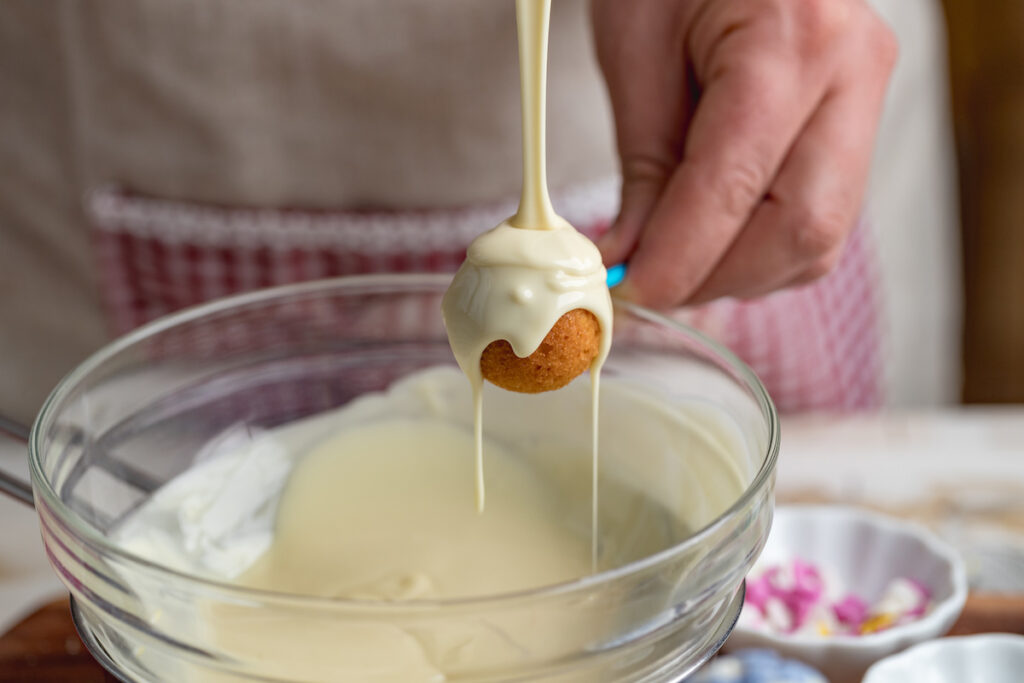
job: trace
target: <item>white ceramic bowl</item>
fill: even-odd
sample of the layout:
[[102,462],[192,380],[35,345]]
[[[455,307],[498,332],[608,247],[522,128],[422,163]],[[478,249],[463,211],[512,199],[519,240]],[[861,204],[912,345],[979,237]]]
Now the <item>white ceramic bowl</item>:
[[986,634],[982,635],[945,638],[915,646],[903,652],[880,661],[870,668],[863,683],[1019,683],[1024,677],[1024,636],[1007,634]]
[[889,582],[898,577],[912,578],[927,586],[932,594],[932,609],[921,619],[883,631],[861,636],[835,635],[827,636],[773,634],[740,623],[727,643],[727,649],[767,647],[817,668],[833,683],[858,683],[870,665],[881,659],[915,644],[944,635],[958,618],[967,596],[967,582],[963,561],[952,548],[922,527],[864,510],[834,506],[783,506],[778,508],[766,546],[755,568],[789,563],[797,557],[825,569],[849,592],[862,596],[870,602],[880,598]]

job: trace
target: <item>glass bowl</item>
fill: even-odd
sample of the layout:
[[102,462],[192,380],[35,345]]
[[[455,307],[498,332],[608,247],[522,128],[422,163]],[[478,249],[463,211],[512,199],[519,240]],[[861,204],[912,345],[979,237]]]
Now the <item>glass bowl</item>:
[[[35,422],[30,441],[31,471],[44,542],[54,568],[71,593],[76,624],[92,653],[115,675],[125,681],[411,681],[402,661],[407,655],[424,663],[423,681],[679,681],[718,649],[733,626],[742,601],[743,579],[764,544],[770,526],[779,432],[775,410],[758,378],[726,350],[692,330],[645,309],[617,303],[615,339],[604,377],[638,386],[665,403],[684,402],[698,418],[713,413],[730,435],[743,483],[725,505],[710,504],[701,483],[716,474],[700,461],[700,419],[690,443],[664,443],[653,436],[635,444],[601,449],[602,486],[657,500],[664,519],[644,518],[642,524],[665,526],[661,545],[635,557],[604,558],[597,573],[569,582],[515,593],[448,600],[388,603],[318,598],[247,589],[170,568],[124,550],[113,539],[123,522],[161,486],[195,465],[197,457],[226,434],[266,433],[329,412],[424,368],[454,364],[440,317],[439,302],[450,278],[430,275],[385,275],[321,281],[261,291],[216,302],[161,319],[109,345],[82,364],[55,389]],[[614,494],[602,502],[601,525],[622,540],[638,529],[622,523]],[[353,644],[376,632],[394,640],[383,657],[353,650]],[[583,455],[559,465],[590,473]]]

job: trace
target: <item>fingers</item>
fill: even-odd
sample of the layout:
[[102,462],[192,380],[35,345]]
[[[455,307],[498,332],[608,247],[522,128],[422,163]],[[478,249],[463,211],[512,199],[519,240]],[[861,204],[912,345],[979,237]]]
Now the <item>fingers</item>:
[[874,118],[878,102],[859,89],[853,88],[827,98],[799,137],[773,184],[769,195],[755,210],[750,220],[716,268],[689,299],[687,303],[699,303],[727,295],[754,297],[792,283],[809,281],[829,272],[837,260],[846,236],[857,220],[863,198],[862,193],[870,162],[875,127]]
[[675,168],[675,161],[632,155],[622,159],[622,175],[623,179],[619,214],[609,230],[596,241],[606,266],[625,262],[630,256],[653,212]]
[[631,297],[647,305],[666,308],[687,299],[716,267],[764,197],[798,133],[811,115],[822,89],[806,84],[806,73],[753,42],[748,50],[736,49],[708,83],[698,104],[689,130],[683,160],[667,183],[643,227],[634,252],[630,256],[630,275],[625,286]]
[[592,11],[597,53],[606,81],[614,115],[623,182],[620,212],[608,233],[597,243],[608,265],[622,262],[630,255],[659,198],[681,157],[690,102],[685,60],[681,59],[683,38],[682,29],[687,23],[680,13],[691,5],[673,0],[647,0],[643,3],[625,3],[620,0],[593,0]]
[[[834,90],[829,93],[795,143],[771,187],[769,196],[760,204],[746,226],[716,268],[687,302],[700,303],[727,295],[750,298],[784,287],[805,284],[830,272],[839,259],[845,239],[858,220],[871,161],[878,119],[884,98],[887,76],[895,58],[895,45],[862,46],[870,54],[852,53],[849,64],[839,72]],[[866,60],[876,60],[880,77],[863,78]]]
[[[859,212],[884,92],[896,56],[892,35],[864,5],[854,1],[807,0],[794,25],[812,27],[793,34],[772,25],[771,15],[763,12],[746,24],[729,16],[728,31],[715,38],[714,31],[701,30],[702,44],[693,48],[696,69],[705,87],[688,128],[681,164],[669,175],[658,157],[635,155],[658,163],[641,165],[640,181],[625,181],[622,214],[605,242],[605,254],[616,261],[629,257],[630,270],[620,294],[646,305],[663,308],[687,301],[700,302],[726,295],[755,296],[780,287],[807,282],[829,271],[838,260],[843,242]],[[708,7],[747,9],[754,4],[722,2]],[[789,11],[798,6],[763,1],[757,7],[771,5]]]

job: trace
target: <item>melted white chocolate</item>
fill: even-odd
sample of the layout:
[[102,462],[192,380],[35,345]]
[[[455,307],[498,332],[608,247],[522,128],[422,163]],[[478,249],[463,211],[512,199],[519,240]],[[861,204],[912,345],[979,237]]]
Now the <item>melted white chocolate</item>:
[[[568,225],[546,230],[524,230],[504,223],[475,240],[443,300],[442,308],[451,346],[457,361],[473,387],[475,424],[477,507],[482,513],[485,499],[482,440],[482,375],[479,361],[485,348],[495,340],[507,340],[519,357],[529,356],[536,350],[559,318],[577,308],[590,311],[599,320],[602,344],[590,370],[594,379],[594,417],[596,434],[598,375],[611,346],[612,304],[606,282],[606,272],[597,249],[587,238]],[[595,468],[597,446],[595,437]]]
[[600,370],[611,346],[612,306],[601,256],[595,245],[554,212],[547,187],[545,164],[545,88],[550,0],[517,0],[523,116],[523,190],[517,214],[475,240],[469,248],[466,261],[456,274],[441,306],[455,359],[473,386],[475,426],[477,511],[484,511],[485,493],[482,440],[482,376],[479,362],[484,349],[494,341],[507,340],[518,357],[526,357],[535,352],[560,317],[577,308],[592,312],[601,324],[600,352],[592,364],[594,453],[593,534],[597,538],[597,414]]
[[[178,571],[248,587],[293,594],[378,601],[454,600],[522,591],[583,576],[592,570],[588,532],[590,433],[567,427],[586,415],[592,397],[582,382],[554,393],[527,396],[486,387],[489,414],[511,418],[490,420],[486,443],[494,482],[486,516],[472,514],[470,392],[462,372],[444,365],[405,376],[385,392],[367,394],[339,409],[262,433],[245,428],[211,448],[198,463],[144,502],[114,536],[121,548]],[[600,620],[584,609],[571,635],[524,609],[522,622],[484,619],[469,628],[460,609],[437,614],[423,630],[358,612],[274,608],[263,611],[243,602],[194,603],[176,598],[175,584],[125,574],[155,624],[203,643],[232,660],[249,663],[252,676],[303,681],[435,683],[466,679],[470,674],[561,652],[567,640],[600,640],[631,621],[630,595],[612,591]],[[752,479],[764,451],[724,409],[698,399],[659,393],[649,385],[611,377],[604,388],[601,569],[614,569],[672,547],[725,512]],[[203,660],[165,656],[161,647],[140,648],[139,659],[166,680],[208,682],[238,679],[202,668]],[[684,386],[698,378],[675,360],[643,356],[641,368],[623,360],[625,375],[653,372]]]
[[306,455],[291,474],[277,509],[273,546],[240,581],[245,585],[291,593],[376,601],[405,601],[502,594],[573,580],[589,572],[589,539],[557,521],[568,517],[567,502],[561,499],[554,484],[540,479],[522,457],[488,440],[492,468],[500,484],[494,487],[486,516],[469,512],[472,435],[462,426],[441,420],[388,418],[334,434]]
[[504,223],[475,240],[443,300],[444,319],[455,358],[473,386],[482,384],[480,358],[485,348],[495,340],[507,340],[519,357],[529,356],[536,350],[559,318],[578,307],[593,312],[601,325],[602,343],[594,365],[599,368],[611,346],[612,303],[605,281],[607,275],[598,250],[587,238],[569,226],[547,230],[523,230]]
[[523,171],[522,195],[518,212],[509,221],[514,227],[529,229],[552,229],[558,227],[568,227],[568,223],[556,214],[551,203],[547,184],[546,161],[546,87],[550,0],[517,0],[517,15],[521,84]]

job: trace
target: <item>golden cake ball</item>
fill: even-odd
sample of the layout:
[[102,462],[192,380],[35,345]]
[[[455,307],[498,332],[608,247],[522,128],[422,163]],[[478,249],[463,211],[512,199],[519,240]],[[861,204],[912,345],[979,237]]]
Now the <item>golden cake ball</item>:
[[523,393],[538,393],[555,390],[564,387],[589,367],[600,352],[601,328],[598,320],[589,310],[575,309],[560,317],[535,352],[524,358],[517,356],[508,341],[502,340],[492,342],[483,352],[480,363],[483,377],[494,384],[507,390]]

